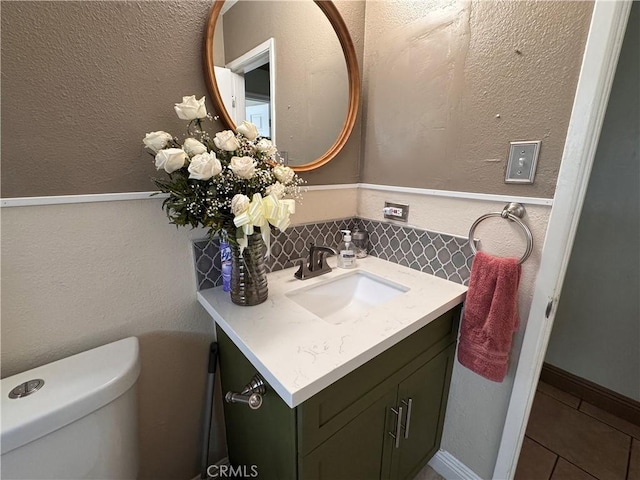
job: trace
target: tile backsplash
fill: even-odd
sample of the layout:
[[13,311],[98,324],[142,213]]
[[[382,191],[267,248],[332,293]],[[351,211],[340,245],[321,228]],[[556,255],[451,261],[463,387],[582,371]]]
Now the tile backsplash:
[[399,264],[461,284],[468,285],[473,255],[468,238],[441,233],[395,224],[378,221],[362,219],[356,219],[360,227],[369,233],[369,254]]
[[[308,256],[308,244],[325,245],[336,248],[342,237],[340,230],[347,229],[354,230],[356,226],[368,232],[369,240],[369,255],[374,256],[462,284],[468,285],[473,254],[467,238],[391,223],[354,217],[338,220],[298,225],[272,235],[271,254],[267,262],[267,271],[276,271],[294,266],[294,260]],[[206,239],[193,242],[195,266],[198,290],[210,288],[221,285],[219,241],[210,242]]]

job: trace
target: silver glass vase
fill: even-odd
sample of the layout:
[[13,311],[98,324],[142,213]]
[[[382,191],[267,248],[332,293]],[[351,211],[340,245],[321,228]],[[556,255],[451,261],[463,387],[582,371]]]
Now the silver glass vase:
[[242,255],[240,255],[240,248],[236,245],[231,245],[232,253],[231,287],[230,292],[232,302],[238,305],[245,306],[250,306],[262,303],[267,299],[268,295],[267,274],[265,262],[266,247],[263,239],[260,233],[247,236],[248,244],[244,250]]

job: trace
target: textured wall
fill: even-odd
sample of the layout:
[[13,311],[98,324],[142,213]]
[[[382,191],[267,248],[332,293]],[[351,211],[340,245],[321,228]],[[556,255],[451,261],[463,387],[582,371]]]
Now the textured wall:
[[2,196],[10,197],[155,190],[148,177],[155,174],[152,158],[144,150],[141,140],[149,130],[166,130],[178,135],[183,133],[186,126],[173,112],[173,103],[180,102],[183,95],[206,95],[201,58],[203,29],[210,6],[210,1],[123,2],[119,1],[51,1],[29,2],[16,1],[2,3]]
[[640,120],[640,3],[636,2],[632,8],[593,168],[566,276],[546,357],[547,362],[636,400],[640,401],[640,284]]
[[[2,89],[3,105],[2,128],[2,197],[17,197],[154,190],[149,177],[155,175],[152,159],[144,150],[141,139],[147,131],[164,130],[181,136],[186,125],[176,117],[171,106],[185,95],[208,95],[202,71],[202,35],[211,4],[210,0],[192,1],[100,1],[75,1],[3,2],[2,23]],[[311,184],[352,183],[359,179],[360,145],[360,123],[358,119],[353,136],[335,161],[318,171],[303,175]],[[349,26],[361,64],[364,43],[363,2],[337,2]]]
[[[365,88],[365,134],[362,178],[363,182],[452,190],[548,197],[553,195],[592,7],[591,2],[512,2],[431,0],[425,1],[368,2],[366,11]],[[531,186],[503,184],[509,142],[516,140],[543,140],[535,184]]]
[[[133,334],[140,338],[142,371],[139,383],[139,402],[141,479],[185,479],[193,477],[199,469],[200,437],[209,342],[213,340],[213,323],[196,301],[190,237],[202,237],[203,231],[178,230],[167,222],[160,210],[161,200],[142,200],[137,201],[7,208],[2,209],[2,347],[1,351],[2,377],[8,376]],[[212,459],[224,456],[224,441],[219,432],[214,438]],[[219,414],[215,430],[220,432],[221,422]]]
[[[367,182],[459,190],[552,196],[591,7],[589,2],[449,2],[447,6],[434,2],[370,2],[367,6],[367,53],[365,65],[366,140],[362,179]],[[201,36],[210,5],[209,1],[189,2],[4,2],[2,20],[3,165],[2,196],[7,197],[152,190],[148,177],[155,172],[149,157],[139,141],[146,131],[164,129],[178,134],[184,127],[170,108],[184,94],[206,95],[201,66]],[[507,186],[502,183],[508,141],[518,139],[543,139],[537,182],[532,186]],[[360,176],[359,120],[352,139],[334,162],[305,176],[311,184],[355,182]],[[358,54],[362,55],[365,38],[361,2],[337,2],[348,23]]]

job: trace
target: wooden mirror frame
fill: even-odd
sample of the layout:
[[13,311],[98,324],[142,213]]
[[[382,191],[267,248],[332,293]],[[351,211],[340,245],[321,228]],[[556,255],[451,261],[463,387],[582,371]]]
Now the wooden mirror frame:
[[[314,2],[326,16],[338,37],[346,61],[349,90],[349,99],[346,117],[341,130],[334,144],[322,155],[317,159],[307,164],[291,167],[295,172],[308,171],[316,169],[332,160],[342,149],[346,143],[355,125],[360,101],[360,74],[355,49],[347,27],[333,2],[328,0],[314,0]],[[203,55],[205,77],[208,88],[212,98],[213,105],[224,126],[228,129],[235,131],[236,126],[225,107],[215,78],[214,67],[214,32],[217,21],[224,4],[225,0],[215,0],[207,22],[205,31]]]

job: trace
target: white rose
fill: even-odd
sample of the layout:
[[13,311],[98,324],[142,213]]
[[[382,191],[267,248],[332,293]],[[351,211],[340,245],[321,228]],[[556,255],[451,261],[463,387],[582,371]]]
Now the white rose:
[[273,173],[277,180],[284,184],[286,184],[292,181],[294,177],[295,173],[291,168],[283,165],[279,165],[273,168]]
[[184,141],[183,148],[189,156],[193,156],[207,152],[207,147],[203,144],[197,140],[193,138],[188,138]]
[[286,188],[282,183],[278,182],[276,182],[266,188],[265,192],[267,195],[271,195],[279,199],[283,198],[286,192]]
[[167,173],[171,173],[183,167],[188,158],[187,154],[182,149],[176,148],[162,149],[158,152],[155,158],[155,165],[158,170],[163,168]]
[[232,152],[240,148],[240,145],[233,132],[229,130],[227,130],[220,132],[216,133],[214,140],[214,144],[219,149]]
[[270,140],[266,139],[263,138],[256,143],[256,149],[258,152],[262,152],[266,151],[272,146],[272,142]]
[[160,150],[166,147],[169,141],[173,138],[171,134],[163,131],[157,131],[155,132],[151,132],[146,134],[143,140],[144,145],[152,150],[156,153]]
[[231,210],[234,216],[238,216],[248,210],[250,202],[250,198],[245,195],[241,194],[236,194],[231,201]]
[[241,157],[235,156],[231,158],[229,168],[238,176],[245,179],[249,179],[253,177],[255,173],[255,163],[253,158],[247,156]]
[[181,103],[175,104],[175,110],[179,118],[185,120],[193,120],[207,117],[207,112],[205,104],[205,99],[204,95],[200,100],[195,99],[195,94],[191,96],[184,96]]
[[259,152],[263,152],[270,156],[274,156],[277,152],[277,148],[273,145],[271,141],[267,139],[262,139],[256,143],[256,150]]
[[245,136],[248,140],[252,141],[256,139],[259,133],[257,127],[253,124],[244,120],[243,123],[237,127],[237,132]]
[[218,175],[222,170],[221,162],[218,160],[213,152],[196,154],[191,160],[188,170],[190,174],[188,178],[199,180],[208,180],[214,176]]

